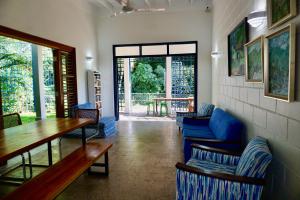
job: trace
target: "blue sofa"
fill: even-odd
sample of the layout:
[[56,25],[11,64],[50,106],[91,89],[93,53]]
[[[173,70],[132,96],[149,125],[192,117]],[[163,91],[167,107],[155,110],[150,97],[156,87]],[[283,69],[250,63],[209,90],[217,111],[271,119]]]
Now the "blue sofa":
[[189,161],[191,154],[191,144],[195,143],[205,145],[207,146],[231,150],[240,151],[241,149],[243,125],[240,121],[228,113],[217,107],[213,112],[212,116],[210,117],[194,119],[195,118],[184,118],[183,123],[183,135],[184,155],[185,161]]
[[230,199],[249,200],[257,200],[261,199],[267,169],[272,159],[272,155],[268,147],[267,140],[261,137],[256,137],[249,142],[242,154],[225,150],[198,145],[193,144],[192,157],[186,164],[182,163],[176,163],[176,183],[177,188],[176,197],[177,200],[196,200],[200,199],[207,200],[226,200]]

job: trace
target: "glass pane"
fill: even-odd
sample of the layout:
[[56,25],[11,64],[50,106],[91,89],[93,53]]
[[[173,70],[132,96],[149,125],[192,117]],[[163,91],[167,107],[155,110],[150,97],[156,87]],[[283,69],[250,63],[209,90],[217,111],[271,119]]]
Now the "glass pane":
[[153,46],[143,46],[142,49],[142,55],[160,55],[167,54],[167,45],[155,45]]
[[128,46],[126,47],[116,47],[116,56],[139,56],[139,46]]
[[170,45],[169,48],[169,53],[172,54],[181,54],[196,53],[196,44],[177,44],[173,45]]

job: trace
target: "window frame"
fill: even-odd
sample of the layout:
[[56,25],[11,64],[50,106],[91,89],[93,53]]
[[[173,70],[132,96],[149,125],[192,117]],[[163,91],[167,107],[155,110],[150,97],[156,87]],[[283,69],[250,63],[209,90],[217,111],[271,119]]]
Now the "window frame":
[[[63,86],[62,82],[63,82],[61,74],[62,74],[61,58],[61,54],[65,53],[69,54],[72,61],[72,71],[75,75],[74,80],[75,78],[75,84],[74,86],[76,93],[74,97],[74,104],[78,103],[77,81],[76,70],[76,48],[74,47],[46,39],[30,34],[23,32],[7,27],[0,25],[0,36],[3,36],[27,42],[38,45],[44,46],[53,49],[54,62],[53,65],[54,67],[55,81],[56,115],[56,117],[69,117],[64,114],[64,95]],[[0,115],[3,115],[1,91],[0,92]],[[69,105],[70,108],[73,105]]]

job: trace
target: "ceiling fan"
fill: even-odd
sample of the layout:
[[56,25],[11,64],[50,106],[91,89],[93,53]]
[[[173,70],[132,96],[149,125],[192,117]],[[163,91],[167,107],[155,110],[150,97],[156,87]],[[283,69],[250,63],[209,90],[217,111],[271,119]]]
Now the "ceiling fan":
[[128,14],[136,12],[161,12],[167,10],[164,8],[135,8],[131,6],[129,0],[114,0],[117,2],[122,6],[122,10],[118,13],[115,13],[115,15],[120,14]]

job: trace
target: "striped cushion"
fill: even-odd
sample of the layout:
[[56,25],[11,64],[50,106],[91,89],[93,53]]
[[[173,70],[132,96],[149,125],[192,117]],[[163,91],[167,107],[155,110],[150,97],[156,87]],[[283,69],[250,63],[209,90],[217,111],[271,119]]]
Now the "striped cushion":
[[264,178],[266,170],[268,166],[272,159],[272,155],[269,150],[266,139],[265,139],[261,137],[256,137],[250,141],[240,158],[235,174],[237,175],[244,176],[259,178]]
[[186,163],[189,167],[190,166],[202,169],[203,170],[207,170],[222,173],[230,174],[234,174],[236,170],[236,166],[232,165],[228,165],[220,164],[207,160],[200,160],[192,158]]
[[198,116],[211,116],[215,106],[213,104],[203,103],[200,105]]

